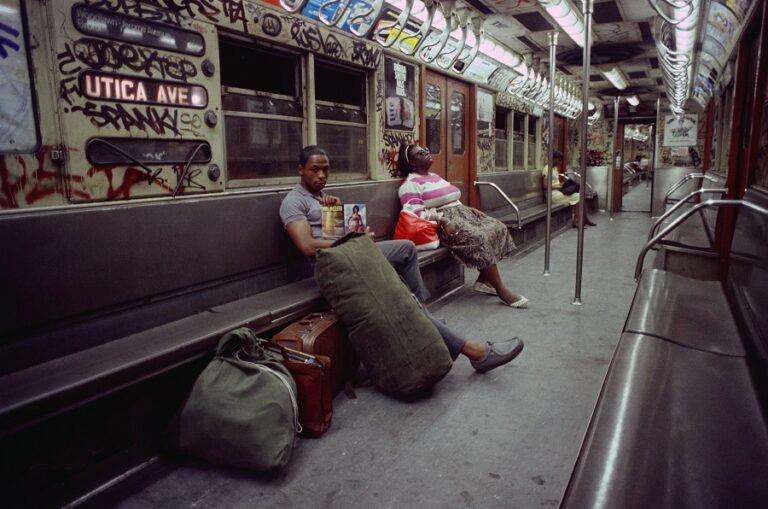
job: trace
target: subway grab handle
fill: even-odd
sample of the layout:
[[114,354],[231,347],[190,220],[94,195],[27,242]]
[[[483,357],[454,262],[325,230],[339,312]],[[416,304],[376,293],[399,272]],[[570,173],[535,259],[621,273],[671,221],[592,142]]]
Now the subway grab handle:
[[478,187],[482,185],[486,185],[491,187],[497,191],[514,209],[517,217],[517,224],[516,229],[520,230],[522,228],[520,211],[516,204],[511,200],[505,192],[494,183],[490,182],[476,181],[474,183],[475,187]]

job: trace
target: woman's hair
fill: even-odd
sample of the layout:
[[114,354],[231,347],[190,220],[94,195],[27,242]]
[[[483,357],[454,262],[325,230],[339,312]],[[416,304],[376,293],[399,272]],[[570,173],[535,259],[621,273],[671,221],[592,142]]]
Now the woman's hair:
[[327,156],[326,151],[316,145],[308,145],[303,148],[300,152],[299,161],[299,165],[303,167],[312,156],[317,155]]
[[414,167],[408,160],[408,151],[413,144],[402,143],[399,148],[397,164],[390,169],[390,173],[393,178],[404,178],[414,171]]
[[554,150],[553,153],[553,157],[556,158],[563,158],[564,156],[562,152],[558,150]]
[[359,212],[359,206],[355,205],[354,204],[352,211],[355,212]]

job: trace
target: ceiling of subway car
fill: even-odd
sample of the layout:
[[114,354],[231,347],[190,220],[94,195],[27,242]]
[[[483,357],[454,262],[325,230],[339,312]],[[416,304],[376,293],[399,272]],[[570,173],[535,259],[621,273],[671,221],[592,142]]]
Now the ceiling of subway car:
[[[652,34],[652,22],[656,13],[646,0],[595,0],[593,19],[592,67],[590,75],[590,87],[593,93],[607,97],[619,92],[603,73],[617,67],[622,71],[630,87],[637,87],[639,99],[644,102],[655,101],[658,96],[664,94],[663,82]],[[558,30],[557,55],[558,71],[581,80],[582,72],[582,49],[558,25],[537,0],[464,0],[476,9],[488,15],[484,28],[487,34],[534,61],[540,59],[540,71],[546,75],[549,56],[547,31]],[[580,14],[582,2],[577,0],[570,2]],[[617,95],[628,95],[622,91]]]

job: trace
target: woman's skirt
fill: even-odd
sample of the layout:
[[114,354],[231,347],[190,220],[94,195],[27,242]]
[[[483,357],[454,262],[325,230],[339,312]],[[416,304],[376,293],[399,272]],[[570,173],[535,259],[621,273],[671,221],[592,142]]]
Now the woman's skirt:
[[457,233],[450,239],[441,234],[441,243],[448,248],[455,257],[464,265],[481,270],[495,264],[515,249],[515,245],[507,228],[503,223],[473,208],[462,205],[442,209],[445,218],[452,223]]

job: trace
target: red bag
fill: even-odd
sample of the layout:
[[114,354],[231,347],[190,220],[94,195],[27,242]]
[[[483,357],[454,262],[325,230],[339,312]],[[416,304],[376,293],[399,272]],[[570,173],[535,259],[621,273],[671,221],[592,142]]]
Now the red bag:
[[283,357],[283,365],[287,368],[294,380],[297,390],[298,418],[302,428],[300,436],[307,437],[319,437],[330,427],[332,418],[332,377],[330,371],[331,361],[328,357],[321,355],[311,355],[291,350],[273,343],[267,343],[266,347],[280,353]]
[[439,238],[437,233],[438,223],[423,219],[406,210],[401,210],[397,224],[394,233],[394,239],[399,240],[412,240],[416,246],[417,250],[423,250],[436,249],[439,245]]

